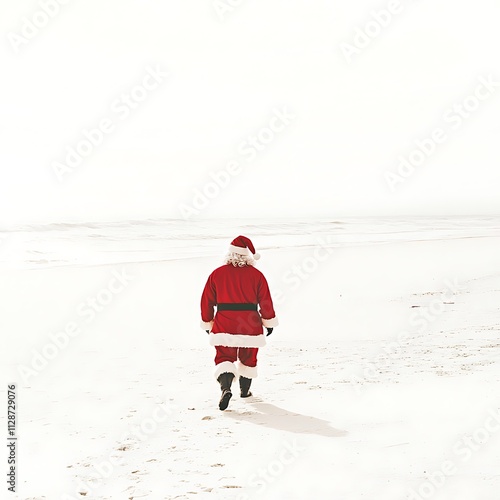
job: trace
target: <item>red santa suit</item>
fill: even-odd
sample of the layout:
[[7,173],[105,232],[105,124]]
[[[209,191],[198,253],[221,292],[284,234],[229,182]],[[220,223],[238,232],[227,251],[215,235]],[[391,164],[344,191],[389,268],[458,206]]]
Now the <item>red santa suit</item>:
[[[251,265],[235,266],[231,262],[214,270],[209,277],[202,293],[201,304],[202,328],[209,331],[211,345],[215,346],[217,352],[215,360],[216,365],[215,378],[222,373],[227,372],[253,379],[257,376],[257,356],[258,348],[266,344],[263,327],[273,327],[278,325],[268,284],[263,274]],[[249,247],[255,258],[259,257],[248,239],[240,236],[232,242],[230,250],[245,255],[246,248],[237,246],[240,238],[244,239],[242,244]],[[217,306],[217,313],[213,313]]]

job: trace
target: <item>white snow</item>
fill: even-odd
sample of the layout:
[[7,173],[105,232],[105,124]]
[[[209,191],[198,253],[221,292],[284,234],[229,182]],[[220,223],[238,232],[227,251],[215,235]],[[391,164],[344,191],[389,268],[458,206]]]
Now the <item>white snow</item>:
[[[246,221],[137,221],[109,224],[17,227],[1,233],[0,329],[4,347],[5,382],[18,384],[18,499],[176,499],[205,500],[283,499],[396,500],[427,498],[438,500],[497,500],[500,483],[500,217],[385,219]],[[270,282],[280,323],[259,355],[259,376],[253,383],[254,398],[240,399],[236,385],[228,411],[218,411],[219,388],[212,376],[214,351],[199,324],[199,300],[207,275],[218,265],[229,242],[240,233],[250,237],[262,257],[258,265]]]

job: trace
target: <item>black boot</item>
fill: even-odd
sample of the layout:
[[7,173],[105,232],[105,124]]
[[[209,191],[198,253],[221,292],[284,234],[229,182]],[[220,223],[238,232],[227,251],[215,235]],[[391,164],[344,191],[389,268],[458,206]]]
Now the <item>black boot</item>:
[[240,376],[239,379],[240,386],[241,392],[241,397],[244,398],[252,396],[252,394],[249,390],[251,385],[252,379]]
[[225,372],[220,375],[217,379],[221,386],[222,394],[219,403],[219,410],[225,410],[228,406],[229,402],[232,396],[231,390],[231,385],[234,378],[234,373]]

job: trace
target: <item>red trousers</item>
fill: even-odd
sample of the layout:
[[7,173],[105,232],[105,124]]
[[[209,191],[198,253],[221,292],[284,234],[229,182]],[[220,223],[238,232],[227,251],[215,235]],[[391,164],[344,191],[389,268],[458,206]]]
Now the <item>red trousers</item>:
[[234,362],[238,359],[244,365],[250,367],[255,367],[257,364],[257,358],[258,348],[229,347],[223,346],[216,346],[216,351],[215,364],[217,365],[225,361]]

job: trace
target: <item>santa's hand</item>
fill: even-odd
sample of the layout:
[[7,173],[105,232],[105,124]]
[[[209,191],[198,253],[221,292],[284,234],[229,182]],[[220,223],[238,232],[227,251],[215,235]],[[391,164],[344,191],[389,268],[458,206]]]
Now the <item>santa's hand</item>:
[[266,336],[272,335],[270,334],[273,332],[273,328],[266,328],[268,333],[267,334]]

